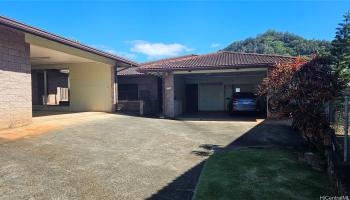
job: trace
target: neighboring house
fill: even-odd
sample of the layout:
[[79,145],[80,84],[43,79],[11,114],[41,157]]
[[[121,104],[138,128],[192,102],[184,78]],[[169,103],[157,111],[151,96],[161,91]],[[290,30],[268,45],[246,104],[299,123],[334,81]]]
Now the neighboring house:
[[[267,75],[269,68],[276,66],[277,63],[293,61],[296,58],[286,56],[270,55],[251,53],[244,53],[220,51],[219,52],[203,55],[190,55],[140,64],[142,65],[138,68],[133,68],[133,72],[139,74],[136,76],[151,77],[155,75],[162,78],[162,85],[158,84],[157,90],[162,92],[162,105],[163,113],[165,117],[173,118],[184,113],[188,113],[212,111],[226,111],[228,106],[229,100],[233,92],[237,91],[244,92],[256,92],[257,87]],[[122,76],[124,80],[128,79],[128,84],[141,84],[130,75],[125,72]],[[153,90],[154,87],[148,87]],[[154,85],[158,82],[154,81]]]
[[115,79],[115,70],[120,67],[139,66],[135,62],[113,55],[62,37],[24,24],[4,17],[0,17],[0,129],[24,125],[30,123],[32,119],[32,110],[73,111],[99,111],[114,112],[117,100],[117,85]]

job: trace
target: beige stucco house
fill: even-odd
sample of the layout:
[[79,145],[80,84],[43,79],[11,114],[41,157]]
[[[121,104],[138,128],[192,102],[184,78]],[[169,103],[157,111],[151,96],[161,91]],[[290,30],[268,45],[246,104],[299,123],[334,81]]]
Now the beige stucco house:
[[117,84],[115,78],[115,74],[118,67],[122,67],[139,66],[135,62],[116,56],[59,36],[24,24],[4,17],[0,17],[0,129],[19,126],[31,123],[32,117],[32,111],[41,110],[64,111],[70,112],[81,111],[99,111],[110,112],[114,111],[117,100]]

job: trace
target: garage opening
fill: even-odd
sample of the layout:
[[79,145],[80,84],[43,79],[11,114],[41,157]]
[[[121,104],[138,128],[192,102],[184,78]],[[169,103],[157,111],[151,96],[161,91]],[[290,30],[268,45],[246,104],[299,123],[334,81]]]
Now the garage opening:
[[[197,114],[197,115],[218,116],[225,116],[229,115],[230,104],[232,101],[232,96],[235,92],[256,94],[258,86],[266,76],[266,69],[258,69],[260,70],[248,71],[241,71],[237,70],[234,72],[222,72],[224,71],[207,73],[195,72],[188,72],[183,74],[177,73],[174,77],[174,100],[175,116],[185,116]],[[265,117],[266,104],[264,103],[264,99],[257,99],[260,114]],[[242,112],[236,114],[247,114]]]
[[186,112],[189,113],[197,113],[198,111],[198,85],[196,84],[186,84],[186,91],[185,97],[186,95],[185,102]]

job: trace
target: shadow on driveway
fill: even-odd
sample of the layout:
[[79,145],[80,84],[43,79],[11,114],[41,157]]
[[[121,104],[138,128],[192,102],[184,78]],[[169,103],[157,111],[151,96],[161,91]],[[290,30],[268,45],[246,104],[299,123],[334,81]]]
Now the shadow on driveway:
[[247,112],[248,113],[239,113],[231,115],[230,114],[226,112],[206,111],[207,112],[187,113],[182,115],[176,118],[177,120],[192,121],[229,121],[236,122],[234,121],[241,122],[239,121],[250,122],[257,122],[261,121],[265,118],[259,114]]
[[[291,147],[301,147],[304,145],[304,141],[300,133],[292,129],[287,121],[266,120],[259,124],[225,147],[221,149],[218,145],[212,144],[203,144],[199,146],[204,150],[202,151],[193,151],[192,154],[199,156],[210,156],[210,151],[227,150],[233,150],[248,147]],[[195,190],[195,188],[205,161],[203,161],[174,180],[155,194],[148,198],[150,200],[191,200]]]
[[247,147],[296,147],[304,145],[304,140],[299,132],[291,128],[290,123],[287,121],[270,120],[266,120],[253,128],[234,141],[225,148],[226,150],[230,150]]

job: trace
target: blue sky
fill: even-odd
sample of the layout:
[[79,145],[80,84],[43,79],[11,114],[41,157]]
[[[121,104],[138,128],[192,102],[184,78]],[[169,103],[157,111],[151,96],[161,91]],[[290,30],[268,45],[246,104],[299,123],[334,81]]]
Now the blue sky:
[[225,47],[232,42],[254,36],[269,29],[292,32],[310,39],[324,39],[329,40],[333,39],[337,24],[342,20],[342,16],[350,7],[350,1],[267,1],[200,1],[120,1],[31,1],[5,1],[0,1],[0,14],[63,36],[80,41],[82,43],[107,51],[121,55],[140,62],[162,58],[193,53],[198,54],[213,52]]

